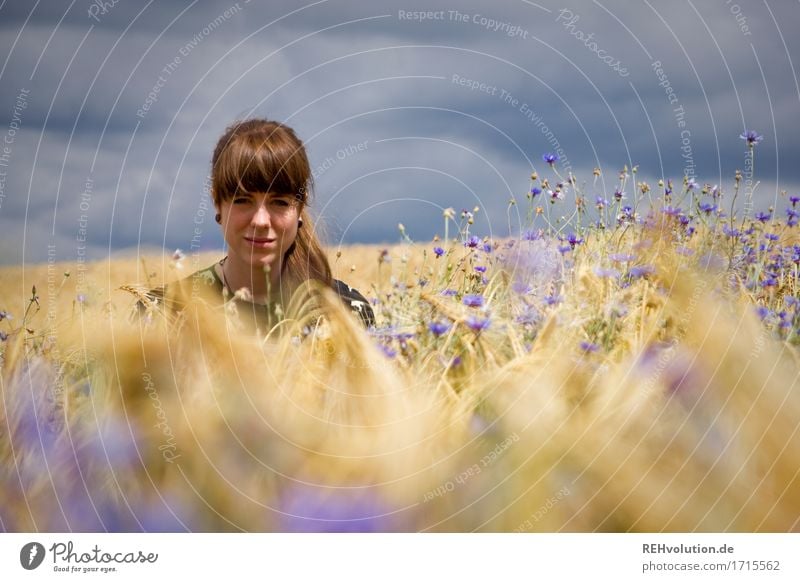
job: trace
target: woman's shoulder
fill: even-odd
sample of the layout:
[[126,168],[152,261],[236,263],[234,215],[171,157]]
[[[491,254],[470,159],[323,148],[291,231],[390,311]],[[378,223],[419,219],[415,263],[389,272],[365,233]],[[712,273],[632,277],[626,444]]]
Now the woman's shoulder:
[[[145,299],[151,306],[166,308],[172,311],[178,311],[184,307],[186,302],[192,298],[214,296],[218,295],[221,299],[223,286],[216,273],[214,264],[208,267],[197,271],[185,277],[158,287],[152,288],[144,293]],[[139,312],[146,311],[148,305],[142,299],[136,304]]]
[[375,325],[375,318],[374,313],[368,301],[359,291],[340,280],[335,279],[331,282],[334,290],[351,310],[357,313],[364,324],[368,327]]

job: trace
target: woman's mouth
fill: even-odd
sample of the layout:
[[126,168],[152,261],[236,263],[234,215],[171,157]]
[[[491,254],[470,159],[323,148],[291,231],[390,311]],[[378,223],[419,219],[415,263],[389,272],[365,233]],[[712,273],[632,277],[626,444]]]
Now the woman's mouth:
[[244,237],[247,242],[254,246],[258,246],[262,247],[265,246],[269,246],[275,243],[276,238],[264,237]]

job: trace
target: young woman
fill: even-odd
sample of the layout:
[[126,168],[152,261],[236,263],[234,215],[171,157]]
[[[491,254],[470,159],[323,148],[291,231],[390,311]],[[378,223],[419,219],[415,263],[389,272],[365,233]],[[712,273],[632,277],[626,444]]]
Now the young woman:
[[[366,326],[374,325],[374,314],[367,300],[357,291],[332,277],[330,267],[307,212],[312,181],[311,170],[304,145],[291,128],[277,122],[261,119],[252,119],[232,124],[218,141],[212,157],[211,192],[216,211],[216,220],[221,226],[228,253],[222,260],[182,281],[184,294],[190,289],[193,296],[199,289],[222,301],[234,301],[239,313],[249,313],[256,317],[256,324],[274,323],[280,306],[285,306],[297,287],[310,279],[331,287]],[[162,289],[149,293],[151,299],[164,299],[168,294]]]

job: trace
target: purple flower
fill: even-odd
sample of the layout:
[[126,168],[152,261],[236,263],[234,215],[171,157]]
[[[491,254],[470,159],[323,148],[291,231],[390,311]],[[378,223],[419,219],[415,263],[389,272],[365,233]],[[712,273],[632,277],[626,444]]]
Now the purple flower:
[[770,310],[767,308],[763,306],[757,306],[755,310],[758,316],[762,321],[767,318],[770,314]]
[[530,241],[535,241],[541,239],[542,235],[541,231],[528,230],[522,236],[523,240]]
[[552,166],[553,164],[559,160],[559,156],[555,154],[551,153],[547,153],[542,156],[543,161]]
[[797,203],[800,202],[800,196],[793,195],[789,197],[789,201],[790,201],[793,207],[796,206]]
[[629,273],[631,277],[636,278],[645,277],[645,276],[654,274],[656,270],[652,265],[641,265],[639,266],[635,266],[630,268]]
[[686,186],[688,191],[689,190],[694,190],[700,187],[699,186],[699,185],[694,178],[690,178],[687,182]]
[[620,201],[625,198],[625,193],[618,189],[614,191],[614,196],[615,200],[619,202]]
[[562,255],[567,253],[568,252],[572,251],[573,247],[570,245],[563,245],[558,247],[558,250]]
[[484,300],[483,296],[479,295],[465,295],[462,300],[463,304],[470,307],[480,307],[484,304]]
[[464,244],[464,246],[471,248],[477,248],[481,242],[480,238],[475,235],[473,235],[469,237],[469,238]]
[[450,329],[450,325],[444,322],[435,321],[428,324],[428,328],[431,333],[435,336],[440,336],[446,333]]
[[438,246],[436,246],[432,249],[434,253],[437,258],[442,256],[446,253],[445,252],[443,248]]
[[710,202],[701,202],[698,206],[699,210],[706,213],[707,214],[709,214],[715,210],[716,210],[716,206],[714,203]]
[[530,190],[530,193],[533,198],[534,198],[542,193],[542,191],[540,188],[536,187],[535,187]]
[[441,291],[440,295],[445,296],[453,296],[457,295],[457,291],[456,290],[448,289],[443,289],[445,290]]
[[596,275],[602,278],[618,278],[620,274],[617,270],[614,269],[597,267],[594,271]]
[[756,221],[757,220],[763,223],[768,221],[772,218],[770,217],[772,216],[770,212],[760,212],[760,211],[755,214]]
[[682,213],[682,209],[678,207],[674,207],[670,205],[666,206],[662,209],[663,213],[669,216],[677,217],[678,216]]
[[381,342],[378,346],[387,358],[391,359],[397,356],[397,352],[393,349],[387,345],[382,343]]
[[562,297],[558,295],[550,295],[545,297],[544,298],[543,300],[546,305],[551,306],[561,303],[562,299]]
[[617,262],[622,263],[635,261],[637,255],[620,253],[615,254],[611,254],[609,257],[613,262]]
[[490,319],[486,318],[481,318],[473,316],[469,316],[466,320],[466,325],[473,331],[478,333],[488,328],[490,324]]
[[738,238],[742,235],[738,229],[729,227],[728,225],[724,225],[722,230],[724,235],[731,238]]
[[533,291],[533,287],[524,281],[517,279],[512,284],[512,290],[516,293],[521,295],[525,295]]
[[586,341],[581,341],[579,345],[581,350],[586,353],[594,353],[599,352],[600,346],[594,343]]
[[487,253],[491,253],[493,250],[492,244],[488,242],[483,244],[483,252],[489,254]]
[[759,135],[757,132],[750,130],[743,132],[740,136],[740,138],[745,140],[750,148],[758,144],[763,140],[763,136]]
[[572,248],[583,243],[584,239],[580,237],[574,232],[569,234],[565,237],[558,237],[561,241],[569,243],[570,247]]
[[606,207],[608,204],[608,200],[605,199],[601,196],[597,196],[595,202],[595,204],[598,209],[602,209]]
[[779,235],[770,233],[767,233],[764,235],[767,240],[772,241],[777,241],[781,238],[780,237]]
[[313,533],[318,532],[357,532],[376,533],[396,530],[400,526],[396,509],[392,508],[367,487],[333,487],[302,484],[292,484],[284,489],[280,495],[277,510],[279,514],[279,530],[285,532]]
[[475,266],[474,269],[477,272],[481,273],[485,273],[487,269],[486,266]]

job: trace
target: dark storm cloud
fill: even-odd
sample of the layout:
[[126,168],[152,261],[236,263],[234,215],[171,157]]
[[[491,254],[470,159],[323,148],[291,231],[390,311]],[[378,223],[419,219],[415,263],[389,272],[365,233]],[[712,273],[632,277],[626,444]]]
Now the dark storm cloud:
[[[700,181],[730,185],[734,171],[743,167],[745,146],[738,136],[746,127],[766,135],[757,151],[758,203],[771,204],[780,188],[796,191],[800,183],[798,119],[800,96],[794,64],[799,62],[798,40],[789,28],[800,9],[795,3],[718,1],[713,3],[476,1],[392,2],[321,1],[219,2],[74,2],[69,5],[49,0],[36,3],[6,2],[0,9],[0,46],[7,59],[0,72],[0,133],[15,127],[0,197],[1,261],[44,260],[48,244],[56,244],[60,259],[75,259],[83,231],[93,258],[124,247],[188,247],[199,221],[204,249],[222,245],[203,189],[215,140],[231,120],[254,114],[288,121],[307,142],[317,184],[316,208],[332,242],[398,241],[397,222],[422,241],[443,230],[442,208],[480,208],[475,227],[480,233],[509,233],[508,199],[525,195],[531,169],[545,170],[540,154],[560,148],[566,167],[590,183],[593,166],[604,169],[596,190],[613,191],[618,169],[638,163],[643,180],[680,179],[689,171]],[[520,229],[520,218],[511,214],[511,230]]]

